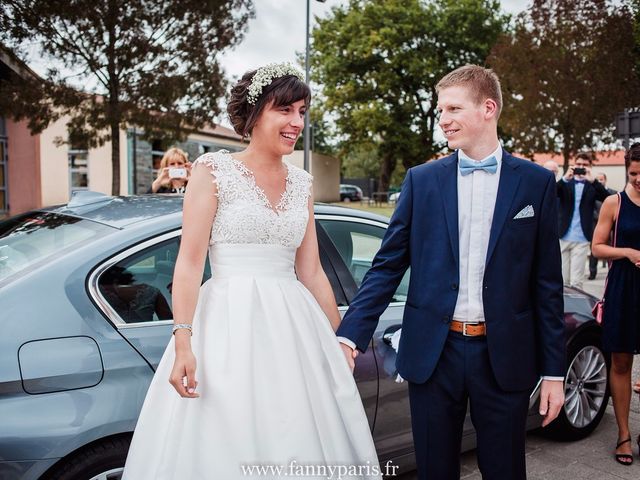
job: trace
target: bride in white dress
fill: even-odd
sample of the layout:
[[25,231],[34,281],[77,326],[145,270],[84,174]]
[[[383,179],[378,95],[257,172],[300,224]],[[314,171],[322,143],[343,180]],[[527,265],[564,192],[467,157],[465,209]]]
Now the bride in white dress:
[[[228,110],[235,129],[241,135],[252,134],[249,146],[242,152],[231,154],[225,151],[204,154],[195,161],[184,201],[182,240],[173,281],[174,332],[149,389],[135,431],[123,475],[124,480],[284,478],[380,478],[376,453],[365,414],[351,371],[334,332],[341,322],[331,287],[320,265],[313,213],[310,174],[281,160],[283,155],[291,153],[303,126],[304,113],[311,95],[299,72],[289,65],[270,65],[244,75],[234,88]],[[213,277],[200,287],[207,248]]]

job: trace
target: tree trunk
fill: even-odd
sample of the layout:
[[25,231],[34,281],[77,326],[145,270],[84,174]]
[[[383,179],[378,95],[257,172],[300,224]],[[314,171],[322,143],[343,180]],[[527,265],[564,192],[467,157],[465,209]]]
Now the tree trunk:
[[565,144],[562,150],[563,158],[563,171],[566,173],[569,167],[570,157],[570,153],[569,148],[566,141],[565,140]]
[[111,131],[111,137],[112,149],[111,153],[112,167],[112,195],[116,196],[120,195],[120,151],[119,122],[113,120],[110,127]]
[[395,155],[386,154],[382,156],[382,161],[380,166],[379,181],[378,190],[382,192],[388,191],[390,183],[392,173],[395,168]]

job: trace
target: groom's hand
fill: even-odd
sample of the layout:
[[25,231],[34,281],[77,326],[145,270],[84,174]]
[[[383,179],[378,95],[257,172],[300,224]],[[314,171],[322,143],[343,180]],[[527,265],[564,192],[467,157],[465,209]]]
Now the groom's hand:
[[539,413],[545,417],[541,425],[544,427],[551,423],[558,416],[561,409],[564,404],[564,382],[560,380],[543,380],[541,386]]
[[358,351],[354,349],[343,343],[339,343],[345,356],[347,362],[352,372],[354,371],[355,365],[355,359],[358,355]]

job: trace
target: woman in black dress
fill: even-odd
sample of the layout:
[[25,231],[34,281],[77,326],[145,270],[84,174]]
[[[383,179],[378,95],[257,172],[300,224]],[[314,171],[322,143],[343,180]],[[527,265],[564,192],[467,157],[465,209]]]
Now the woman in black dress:
[[[631,395],[631,379],[633,355],[640,352],[640,143],[634,143],[625,154],[625,161],[628,172],[628,183],[620,194],[608,197],[603,203],[597,227],[594,233],[592,249],[594,256],[612,261],[605,293],[605,302],[603,320],[603,346],[606,352],[611,352],[610,387],[619,431],[615,455],[616,460],[623,465],[631,465],[633,461],[629,423],[629,414]],[[610,240],[615,235],[615,247],[609,245]],[[638,441],[640,449],[640,435]]]

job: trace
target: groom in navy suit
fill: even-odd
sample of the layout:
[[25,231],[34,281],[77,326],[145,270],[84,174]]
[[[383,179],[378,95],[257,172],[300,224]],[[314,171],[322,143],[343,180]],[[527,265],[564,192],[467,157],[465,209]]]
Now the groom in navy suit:
[[459,459],[463,424],[468,404],[477,434],[478,464],[484,480],[525,480],[525,428],[530,392],[541,378],[540,412],[545,426],[556,418],[564,401],[563,379],[565,371],[562,279],[555,180],[552,173],[528,161],[516,158],[502,149],[497,136],[497,124],[502,104],[499,79],[491,70],[469,64],[446,75],[437,85],[440,125],[454,154],[410,169],[406,175],[399,200],[380,249],[337,333],[350,366],[359,352],[365,352],[381,314],[390,301],[407,268],[412,267],[397,360],[397,371],[408,381],[417,466],[420,479],[448,480],[460,478]]

